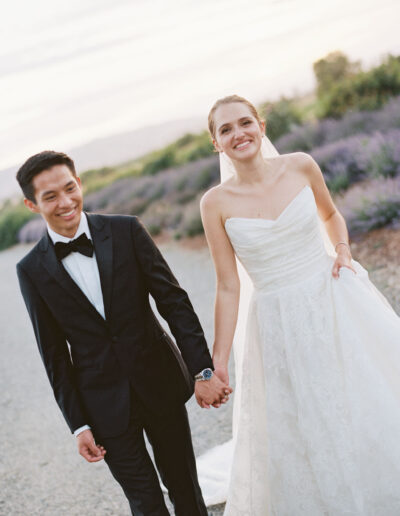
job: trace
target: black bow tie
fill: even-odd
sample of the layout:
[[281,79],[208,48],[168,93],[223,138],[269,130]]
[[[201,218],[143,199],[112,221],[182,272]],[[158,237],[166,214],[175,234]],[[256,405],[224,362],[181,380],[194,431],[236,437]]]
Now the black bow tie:
[[93,257],[93,244],[91,240],[87,237],[86,233],[82,233],[78,238],[67,243],[57,242],[55,245],[55,252],[58,260],[60,261],[66,257],[72,252],[78,252],[88,257]]

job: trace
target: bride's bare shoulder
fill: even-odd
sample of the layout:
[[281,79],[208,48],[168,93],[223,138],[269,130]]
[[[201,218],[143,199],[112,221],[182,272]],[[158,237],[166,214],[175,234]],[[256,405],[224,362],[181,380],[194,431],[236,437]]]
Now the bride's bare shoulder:
[[219,184],[211,188],[203,195],[199,204],[203,207],[211,208],[222,204],[226,197],[227,190],[227,186],[229,182],[229,180],[224,183]]
[[318,174],[319,168],[312,156],[304,152],[292,152],[294,153],[283,154],[272,159],[280,160],[276,162],[277,169],[286,174],[294,175],[300,175],[310,182],[315,175]]
[[293,153],[282,154],[273,159],[279,160],[281,163],[302,168],[302,167],[306,167],[315,162],[314,161],[311,155],[304,152],[291,152]]

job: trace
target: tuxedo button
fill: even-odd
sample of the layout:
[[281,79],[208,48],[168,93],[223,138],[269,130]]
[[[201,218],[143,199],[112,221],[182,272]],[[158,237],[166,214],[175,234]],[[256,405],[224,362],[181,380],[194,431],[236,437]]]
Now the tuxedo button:
[[112,339],[113,342],[117,342],[118,341],[118,337],[117,336],[113,336]]

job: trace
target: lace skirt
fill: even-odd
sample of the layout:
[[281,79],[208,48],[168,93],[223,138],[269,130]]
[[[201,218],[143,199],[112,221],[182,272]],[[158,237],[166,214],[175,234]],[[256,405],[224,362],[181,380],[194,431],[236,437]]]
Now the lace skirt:
[[274,292],[259,291],[254,294],[250,306],[243,362],[238,424],[233,446],[227,448],[226,454],[233,450],[232,464],[225,516],[400,516],[400,319],[368,279],[366,271],[356,262],[357,275],[348,269],[342,269],[338,281],[331,277],[331,263],[312,277]]

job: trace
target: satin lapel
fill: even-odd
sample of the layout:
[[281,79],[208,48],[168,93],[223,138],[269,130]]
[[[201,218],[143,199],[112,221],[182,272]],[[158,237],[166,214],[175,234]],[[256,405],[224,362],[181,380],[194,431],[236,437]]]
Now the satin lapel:
[[113,258],[112,235],[110,222],[103,217],[93,214],[87,214],[90,230],[92,236],[101,283],[106,320],[109,320],[111,307],[112,278],[113,268]]
[[58,260],[55,253],[54,246],[47,233],[43,238],[41,242],[40,249],[44,254],[44,258],[42,264],[45,269],[78,303],[85,309],[104,323],[105,321],[82,291],[72,279],[63,266]]

